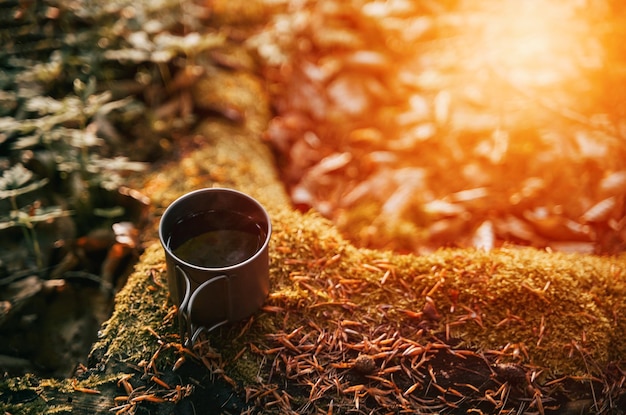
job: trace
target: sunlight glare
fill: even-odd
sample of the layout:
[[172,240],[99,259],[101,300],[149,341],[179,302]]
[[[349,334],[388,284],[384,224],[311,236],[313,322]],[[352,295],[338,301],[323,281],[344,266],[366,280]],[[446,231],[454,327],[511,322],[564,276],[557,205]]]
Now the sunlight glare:
[[492,17],[481,30],[476,46],[484,63],[518,86],[548,86],[574,79],[577,75],[577,69],[582,63],[582,58],[585,54],[585,49],[591,46],[588,40],[588,23],[582,19],[579,1],[548,2],[537,0],[524,1],[504,0],[499,2],[492,2]]

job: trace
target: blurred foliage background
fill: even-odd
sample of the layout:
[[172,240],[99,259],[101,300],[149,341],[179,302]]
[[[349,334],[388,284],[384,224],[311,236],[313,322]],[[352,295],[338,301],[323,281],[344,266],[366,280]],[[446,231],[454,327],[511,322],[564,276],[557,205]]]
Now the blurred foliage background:
[[38,371],[65,377],[88,352],[101,324],[110,312],[113,293],[119,288],[143,248],[143,228],[149,220],[149,198],[128,184],[172,149],[171,141],[194,125],[196,118],[182,96],[190,84],[190,62],[201,52],[222,43],[225,37],[201,30],[208,11],[206,5],[173,1],[143,2],[43,1],[25,2],[8,0],[0,3],[0,149],[0,329],[3,339],[0,349],[0,368],[11,371]]
[[503,245],[523,245],[568,252],[621,253],[626,245],[626,150],[623,106],[624,94],[623,13],[616,2],[558,1],[551,2],[483,1],[331,1],[288,1],[288,12],[274,16],[271,24],[253,41],[263,58],[278,116],[270,124],[266,138],[276,147],[283,175],[295,203],[304,209],[313,207],[334,221],[342,232],[360,246],[426,254],[442,246],[491,248]]

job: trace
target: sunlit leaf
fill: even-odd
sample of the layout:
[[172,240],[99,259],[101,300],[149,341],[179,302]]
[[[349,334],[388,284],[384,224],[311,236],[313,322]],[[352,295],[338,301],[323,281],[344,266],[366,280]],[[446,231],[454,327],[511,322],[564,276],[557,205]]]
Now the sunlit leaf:
[[30,180],[33,176],[33,172],[27,169],[21,164],[17,164],[4,171],[0,179],[0,189],[7,190],[17,189]]
[[128,61],[138,63],[150,61],[151,54],[145,50],[141,50],[137,49],[128,48],[126,49],[112,50],[108,50],[104,52],[104,58],[111,60],[122,61]]
[[37,96],[28,100],[25,105],[27,110],[32,112],[36,112],[40,116],[44,115],[57,113],[63,110],[65,105],[63,101],[60,101],[50,97],[42,96]]
[[43,187],[48,183],[48,179],[41,179],[41,180],[19,188],[6,190],[0,190],[0,199],[4,199],[14,197],[31,192],[38,189]]
[[24,136],[19,138],[12,144],[12,148],[16,150],[21,150],[31,148],[41,143],[41,134],[36,134],[32,135]]
[[110,159],[106,159],[94,158],[91,162],[101,170],[112,171],[137,171],[135,172],[145,171],[148,165],[142,162],[135,162],[131,161],[126,157],[117,157]]
[[202,35],[196,32],[190,33],[185,36],[177,36],[164,32],[156,35],[154,41],[159,51],[160,50],[179,52],[184,54],[193,56],[205,50],[217,47],[223,45],[227,38],[223,34],[207,33]]
[[64,210],[57,206],[52,206],[43,208],[36,209],[34,213],[26,212],[22,210],[12,210],[8,216],[0,217],[0,230],[18,226],[21,226],[31,228],[35,223],[42,222],[48,222],[58,218],[74,215],[74,211]]

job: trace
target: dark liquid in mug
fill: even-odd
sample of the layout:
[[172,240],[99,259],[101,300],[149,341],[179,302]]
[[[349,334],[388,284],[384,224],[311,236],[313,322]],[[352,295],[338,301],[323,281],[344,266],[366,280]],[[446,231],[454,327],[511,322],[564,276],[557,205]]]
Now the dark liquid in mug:
[[266,237],[266,233],[263,228],[250,217],[238,213],[227,211],[207,211],[185,217],[175,225],[167,243],[176,256],[186,262],[199,266],[210,268],[218,268],[231,266],[242,262],[253,256],[261,247]]

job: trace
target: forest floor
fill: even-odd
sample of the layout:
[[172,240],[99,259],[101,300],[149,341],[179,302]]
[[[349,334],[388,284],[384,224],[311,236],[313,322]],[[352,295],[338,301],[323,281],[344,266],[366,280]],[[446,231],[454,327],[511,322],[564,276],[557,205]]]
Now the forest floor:
[[[272,148],[283,183],[297,209],[321,212],[354,246],[381,249],[377,264],[363,263],[360,272],[386,275],[382,279],[405,284],[428,264],[434,273],[413,287],[425,285],[418,295],[378,311],[387,325],[374,325],[370,307],[351,303],[365,291],[396,298],[369,276],[359,283],[339,274],[326,275],[326,263],[300,252],[327,280],[310,281],[311,275],[290,276],[278,288],[265,314],[288,312],[281,326],[274,316],[264,323],[282,328],[272,336],[259,327],[262,350],[246,350],[244,356],[263,356],[262,370],[281,371],[292,381],[282,391],[269,382],[246,388],[233,402],[249,407],[289,408],[289,394],[297,397],[299,408],[309,412],[419,407],[452,411],[454,402],[470,407],[525,408],[542,413],[542,396],[552,409],[563,403],[572,413],[595,406],[596,392],[606,399],[625,399],[613,388],[625,377],[618,361],[598,371],[598,377],[533,379],[542,373],[526,364],[536,358],[546,323],[558,318],[551,314],[529,316],[524,330],[539,338],[529,357],[518,343],[490,355],[455,355],[448,316],[464,327],[469,318],[478,321],[467,333],[485,330],[475,309],[491,310],[491,305],[479,301],[460,311],[455,302],[465,282],[436,282],[472,265],[438,251],[440,247],[469,248],[478,261],[488,260],[509,271],[509,248],[534,247],[549,252],[591,253],[610,260],[626,249],[626,144],[621,99],[622,62],[619,6],[608,1],[583,11],[578,1],[520,7],[516,1],[494,2],[380,2],[324,1],[168,3],[138,5],[123,1],[99,5],[76,3],[69,5],[3,3],[2,95],[0,145],[2,150],[0,300],[0,368],[10,375],[72,376],[90,348],[112,306],[112,297],[145,247],[154,242],[155,211],[147,195],[202,186],[201,175],[185,175],[187,183],[160,189],[159,169],[212,143],[193,133],[204,120],[218,118],[234,125],[246,124]],[[288,284],[295,284],[317,314],[299,330]],[[499,330],[518,320],[521,302],[492,314],[484,323]],[[328,379],[338,385],[315,384],[312,376],[322,372],[315,356],[303,356],[314,345],[331,363]],[[551,287],[547,269],[529,267],[538,279],[515,294],[520,298]],[[464,387],[446,366],[468,369],[468,358],[482,384],[473,398],[471,378]],[[427,350],[411,349],[425,340],[394,329],[393,317],[415,332],[434,330]],[[419,265],[386,259],[390,252],[425,254]],[[208,182],[228,183],[229,169],[210,169]],[[623,310],[624,303],[614,302],[619,284],[601,309]],[[592,329],[582,329],[590,344],[604,344]],[[280,233],[285,256],[294,246],[288,235]],[[200,361],[215,350],[199,348],[192,359]],[[316,326],[333,315],[334,331]],[[293,272],[300,265],[290,262],[276,273]],[[262,74],[263,88],[250,81],[250,74]],[[268,107],[250,109],[253,95]],[[324,310],[334,300],[340,301],[340,312]],[[327,248],[316,247],[324,253],[336,248],[334,233]],[[353,348],[334,358],[341,342]],[[225,387],[229,377],[210,372]],[[605,315],[600,318],[594,326],[610,326]],[[445,257],[450,264],[435,270],[438,260]],[[554,265],[572,261],[556,255]],[[336,391],[336,402],[321,391]],[[181,169],[195,170],[197,164],[182,164]],[[426,387],[420,402],[413,393]],[[582,268],[571,272],[583,280]],[[293,363],[303,372],[291,373]]]

